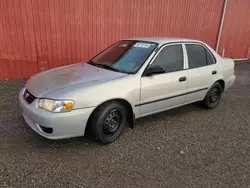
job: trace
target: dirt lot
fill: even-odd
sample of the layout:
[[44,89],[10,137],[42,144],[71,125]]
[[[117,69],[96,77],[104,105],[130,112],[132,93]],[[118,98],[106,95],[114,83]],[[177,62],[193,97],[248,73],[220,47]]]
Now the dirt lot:
[[18,92],[24,85],[25,81],[0,81],[0,88],[0,187],[100,187],[104,188],[113,187],[146,187],[150,188],[159,187],[250,187],[250,63],[238,63],[236,69],[237,80],[233,87],[226,92],[219,107],[213,110],[206,110],[196,104],[190,105],[141,119],[137,120],[135,129],[127,128],[122,136],[114,143],[106,146],[102,146],[84,138],[79,138],[55,141],[47,140],[34,133],[26,124],[21,115],[18,105]]

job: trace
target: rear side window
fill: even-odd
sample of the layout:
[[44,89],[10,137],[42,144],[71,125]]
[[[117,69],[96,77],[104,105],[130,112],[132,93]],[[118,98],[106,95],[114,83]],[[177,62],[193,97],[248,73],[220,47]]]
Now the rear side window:
[[183,70],[183,54],[182,45],[180,44],[176,45],[173,45],[164,47],[159,53],[154,61],[152,65],[160,65],[165,68],[166,72],[172,72],[176,71]]
[[207,57],[207,64],[210,65],[216,63],[215,58],[211,55],[213,54],[209,53],[209,51],[205,49]]
[[214,64],[215,63],[215,59],[214,58],[203,46],[195,44],[186,44],[187,55],[188,55],[189,68],[195,68],[202,67],[208,65]]

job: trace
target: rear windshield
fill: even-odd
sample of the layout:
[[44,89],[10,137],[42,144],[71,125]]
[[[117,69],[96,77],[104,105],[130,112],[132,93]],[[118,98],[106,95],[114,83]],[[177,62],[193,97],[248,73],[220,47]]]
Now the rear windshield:
[[137,41],[119,41],[106,49],[91,60],[92,65],[93,64],[102,65],[108,65],[114,69],[115,70],[128,73],[133,73],[137,72],[147,59],[149,56],[157,46],[157,44],[156,43]]

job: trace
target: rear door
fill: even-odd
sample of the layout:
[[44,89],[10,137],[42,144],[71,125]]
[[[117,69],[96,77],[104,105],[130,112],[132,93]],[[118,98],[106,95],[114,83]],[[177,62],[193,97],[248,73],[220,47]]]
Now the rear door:
[[159,65],[165,68],[165,73],[148,76],[141,76],[141,87],[140,104],[138,104],[140,112],[140,116],[142,116],[161,111],[174,107],[179,106],[185,103],[185,95],[187,91],[187,70],[185,70],[185,59],[183,51],[183,44],[170,44],[161,48],[156,56],[148,67],[148,68],[157,65]]
[[186,102],[188,103],[200,100],[202,100],[205,96],[209,88],[213,83],[216,76],[217,72],[216,60],[212,54],[204,45],[197,43],[187,43],[189,44],[185,44],[188,60],[188,89],[186,98]]

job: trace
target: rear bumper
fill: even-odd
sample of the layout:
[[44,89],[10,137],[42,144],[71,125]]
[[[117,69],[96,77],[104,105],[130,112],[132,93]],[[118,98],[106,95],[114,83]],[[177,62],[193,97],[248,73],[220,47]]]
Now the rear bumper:
[[[85,132],[85,128],[89,117],[94,109],[94,107],[81,109],[73,110],[69,112],[61,113],[56,113],[48,112],[38,107],[38,99],[34,100],[31,104],[28,104],[23,97],[24,88],[19,92],[19,101],[23,116],[28,125],[36,132],[40,135],[46,138],[51,139],[59,139],[83,136]],[[50,133],[45,133],[41,126],[48,128],[52,128],[54,132]]]

